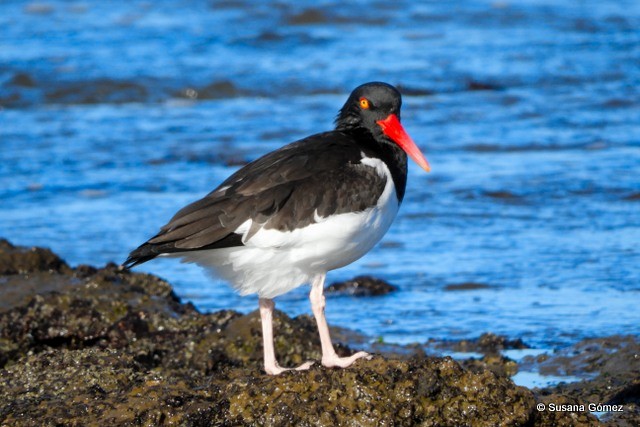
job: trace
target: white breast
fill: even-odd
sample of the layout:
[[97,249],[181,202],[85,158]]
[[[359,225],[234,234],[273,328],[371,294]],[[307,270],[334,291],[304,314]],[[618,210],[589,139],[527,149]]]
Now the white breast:
[[[305,227],[284,232],[272,229],[261,229],[244,242],[245,246],[241,247],[189,252],[175,255],[181,256],[184,262],[194,262],[202,266],[215,275],[227,280],[243,295],[255,293],[264,298],[273,298],[310,281],[313,276],[348,265],[368,252],[385,234],[396,216],[399,206],[391,174],[385,163],[378,159],[363,157],[361,163],[376,169],[379,174],[387,179],[385,187],[376,205],[361,212],[353,213],[344,213],[323,218],[316,215],[316,222]],[[247,220],[235,232],[246,237],[251,225],[251,220]]]

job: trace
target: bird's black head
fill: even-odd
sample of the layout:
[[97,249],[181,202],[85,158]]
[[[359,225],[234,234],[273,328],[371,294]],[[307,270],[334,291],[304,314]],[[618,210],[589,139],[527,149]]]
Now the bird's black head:
[[381,129],[376,124],[377,121],[386,119],[390,114],[395,114],[399,121],[402,101],[400,92],[394,87],[386,83],[380,82],[370,82],[362,85],[353,90],[346,102],[340,111],[336,119],[336,128],[340,130],[359,127],[363,127],[378,135],[382,133]]
[[362,85],[353,90],[349,97],[336,118],[336,129],[344,131],[352,129],[362,128],[368,130],[376,140],[385,141],[392,141],[402,148],[417,164],[427,171],[431,170],[430,166],[418,148],[401,126],[400,121],[400,112],[402,101],[400,92],[394,87],[386,83],[380,82],[370,82]]

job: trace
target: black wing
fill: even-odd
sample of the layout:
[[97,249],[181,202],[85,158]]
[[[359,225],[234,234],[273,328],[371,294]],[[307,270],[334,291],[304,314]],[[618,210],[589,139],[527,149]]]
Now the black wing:
[[[362,146],[356,143],[352,136],[343,132],[333,131],[312,136],[278,149],[248,164],[226,179],[220,186],[203,198],[183,208],[162,228],[158,234],[132,252],[123,265],[129,268],[154,258],[160,254],[238,246],[242,246],[258,230],[264,228],[288,231],[314,223],[316,215],[322,217],[340,213],[364,210],[376,203],[385,186],[386,179],[372,168],[361,164]],[[252,227],[245,237],[233,232],[248,219],[252,219]]]

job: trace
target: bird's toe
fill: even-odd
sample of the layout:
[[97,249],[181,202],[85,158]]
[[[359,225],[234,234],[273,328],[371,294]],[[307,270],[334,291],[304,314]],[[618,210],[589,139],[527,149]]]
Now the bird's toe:
[[280,366],[276,363],[271,365],[264,365],[265,372],[269,375],[278,375],[284,372],[293,370],[298,371],[308,370],[315,363],[312,361],[308,361],[295,368],[284,368]]
[[322,361],[322,365],[326,367],[336,367],[345,368],[350,366],[357,360],[361,358],[365,358],[368,360],[372,358],[372,356],[364,351],[360,351],[348,357],[340,357],[336,354],[330,355],[332,356],[323,357]]

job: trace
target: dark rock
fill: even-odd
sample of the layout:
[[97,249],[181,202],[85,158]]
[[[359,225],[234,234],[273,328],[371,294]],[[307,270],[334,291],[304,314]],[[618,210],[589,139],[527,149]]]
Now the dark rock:
[[518,199],[521,197],[509,191],[502,190],[498,190],[496,191],[484,191],[483,194],[488,197],[498,199],[510,200],[514,199]]
[[[129,272],[113,264],[98,269],[82,265],[73,271],[67,266],[53,272],[47,263],[35,263],[43,269],[24,275],[13,274],[2,278],[22,281],[33,293],[0,311],[0,416],[0,425],[22,426],[43,425],[435,425],[443,426],[544,425],[597,425],[596,419],[588,414],[537,412],[535,406],[540,397],[479,365],[466,370],[450,358],[416,356],[404,361],[377,356],[370,360],[361,360],[348,369],[326,369],[317,364],[308,371],[287,373],[274,377],[263,374],[260,321],[255,312],[245,316],[230,310],[201,315],[191,304],[182,304],[167,283],[154,276]],[[320,353],[314,320],[307,315],[292,319],[278,311],[275,316],[276,350],[282,365],[294,365],[308,359],[319,360]],[[627,401],[637,398],[636,383],[629,383],[610,398]],[[479,340],[479,346],[508,346],[510,341],[489,335]],[[342,355],[352,352],[346,346],[336,348]],[[15,248],[6,242],[2,246],[12,252]]]
[[468,369],[474,372],[481,372],[484,370],[489,370],[500,376],[510,377],[514,375],[518,372],[518,367],[517,363],[510,359],[497,353],[489,353],[478,359],[473,358],[464,360],[460,362],[464,368]]
[[114,423],[118,425],[143,423],[149,425],[171,424],[184,425],[195,421],[207,425],[374,425],[386,424],[413,425],[424,423],[447,426],[478,425],[524,425],[534,419],[533,407],[535,400],[530,392],[488,372],[477,374],[464,370],[450,358],[424,358],[407,361],[388,361],[380,357],[360,362],[352,369],[337,370],[315,367],[305,372],[293,372],[274,377],[262,375],[256,370],[232,369],[218,376],[195,375],[186,371],[149,370],[128,353],[109,349],[87,348],[82,350],[50,350],[25,356],[21,364],[13,364],[2,372],[3,401],[8,403],[0,410],[0,420],[9,425],[27,425],[36,421],[46,425],[63,422],[68,425]]
[[136,81],[117,80],[106,78],[99,78],[92,80],[78,81],[53,85],[45,91],[45,101],[49,103],[76,104],[120,103],[135,102],[142,102],[149,99],[149,90],[147,86]]
[[443,349],[449,351],[465,353],[481,353],[482,357],[478,358],[474,357],[460,361],[463,367],[474,372],[481,372],[488,369],[497,375],[508,377],[515,375],[519,369],[518,364],[511,359],[501,354],[501,350],[512,349],[523,349],[529,347],[519,339],[511,340],[503,336],[496,335],[491,333],[486,333],[475,339],[448,342],[430,343],[432,347]]
[[[324,425],[379,425],[383,424],[422,425],[490,425],[502,422],[514,425],[527,423],[534,416],[530,410],[534,400],[526,389],[515,387],[506,379],[500,379],[489,372],[474,374],[464,370],[450,358],[421,358],[408,361],[388,361],[379,356],[372,360],[359,362],[354,369],[332,370],[316,367],[307,372],[271,378],[265,376],[233,382],[226,387],[231,397],[229,411],[230,419],[237,423],[264,425],[297,425],[313,423]],[[271,405],[264,407],[271,396],[279,396]]]
[[31,88],[35,87],[37,85],[32,76],[26,73],[22,72],[17,72],[10,81],[9,84],[13,84],[13,85],[22,87]]
[[215,81],[205,86],[198,89],[188,88],[180,92],[180,96],[192,99],[220,99],[236,97],[242,94],[240,90],[235,86],[233,82],[226,80],[222,80],[220,81]]
[[[632,376],[640,379],[640,343],[635,336],[611,336],[611,337],[587,339],[567,348],[558,350],[535,365],[544,375],[581,375],[585,373],[596,373],[605,374],[609,377]],[[531,358],[527,358],[527,362],[532,362]]]
[[468,90],[473,91],[481,91],[489,90],[491,91],[500,90],[504,89],[500,86],[492,83],[487,82],[483,82],[475,80],[469,80],[466,85]]
[[467,339],[458,341],[446,342],[438,342],[430,343],[434,348],[445,349],[451,351],[467,353],[473,352],[487,354],[498,354],[501,350],[510,349],[524,349],[529,348],[520,338],[512,340],[504,336],[497,335],[490,333],[485,333],[475,339]]
[[67,264],[50,250],[46,248],[30,248],[15,246],[5,239],[0,239],[0,275],[22,274],[39,271],[53,271],[63,273],[69,273],[71,270]]
[[343,282],[333,283],[325,289],[325,292],[330,293],[342,293],[354,296],[378,296],[387,294],[396,291],[397,287],[383,280],[369,276],[359,276],[351,280]]
[[287,22],[290,25],[302,25],[321,24],[330,21],[325,12],[319,9],[311,8],[303,11],[297,14],[288,17]]
[[521,349],[530,348],[520,339],[511,340],[506,337],[497,335],[490,333],[484,333],[475,342],[476,345],[480,352],[487,353],[496,353],[501,350],[508,349]]
[[464,291],[484,289],[490,289],[492,286],[485,284],[481,283],[469,282],[464,282],[462,283],[448,284],[443,288],[447,291]]
[[[568,396],[538,396],[539,403],[544,405],[545,410],[540,411],[536,409],[534,425],[553,427],[599,426],[603,425],[587,410],[572,410],[571,408],[578,408],[585,403]],[[563,406],[570,410],[548,410],[551,404],[555,405],[555,409]]]
[[613,336],[611,337],[588,339],[568,348],[560,350],[546,358],[538,359],[528,358],[523,364],[530,363],[543,374],[560,375],[572,375],[587,378],[586,380],[568,384],[562,383],[556,386],[538,390],[538,394],[548,402],[557,402],[567,398],[585,405],[616,405],[609,408],[616,410],[598,412],[607,412],[602,418],[609,426],[640,426],[640,341],[635,336]]

